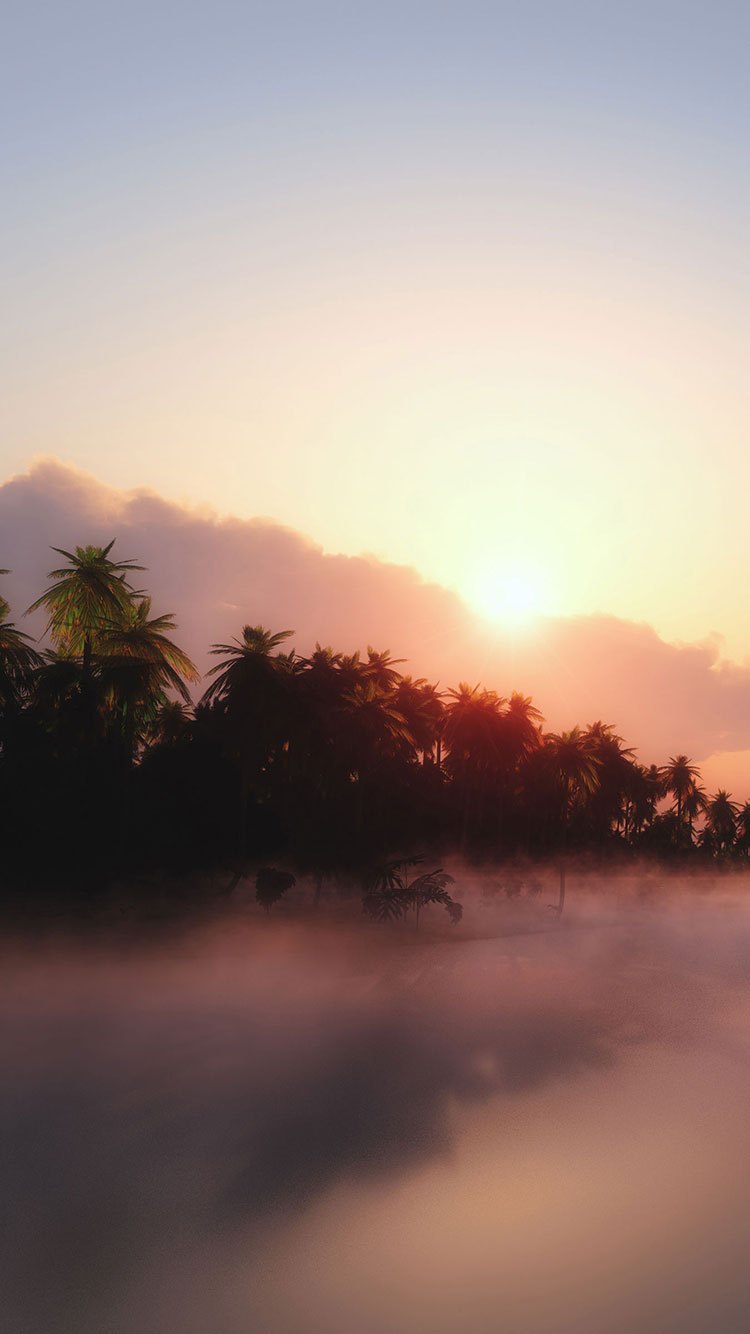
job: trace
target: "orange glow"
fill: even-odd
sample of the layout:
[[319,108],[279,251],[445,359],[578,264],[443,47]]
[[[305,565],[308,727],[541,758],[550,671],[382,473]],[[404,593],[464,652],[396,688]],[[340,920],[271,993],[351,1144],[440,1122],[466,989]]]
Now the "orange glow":
[[515,625],[527,623],[547,609],[544,605],[545,599],[541,581],[535,573],[510,567],[503,569],[497,568],[487,571],[475,580],[469,591],[469,599],[474,608],[485,618]]

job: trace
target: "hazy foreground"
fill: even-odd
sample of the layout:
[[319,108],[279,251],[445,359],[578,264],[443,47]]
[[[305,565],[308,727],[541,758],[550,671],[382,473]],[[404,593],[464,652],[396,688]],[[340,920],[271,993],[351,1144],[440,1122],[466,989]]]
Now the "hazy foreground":
[[643,900],[610,883],[598,898],[574,894],[562,925],[544,906],[551,894],[513,906],[460,892],[467,909],[460,929],[429,924],[420,939],[404,926],[305,924],[244,913],[159,944],[14,947],[6,951],[2,1183],[10,1197],[2,1280],[5,1329],[32,1334],[385,1334],[411,1331],[532,1334],[727,1334],[750,1326],[747,1227],[750,1184],[746,1113],[750,1102],[750,884],[735,876],[709,894],[675,885]]

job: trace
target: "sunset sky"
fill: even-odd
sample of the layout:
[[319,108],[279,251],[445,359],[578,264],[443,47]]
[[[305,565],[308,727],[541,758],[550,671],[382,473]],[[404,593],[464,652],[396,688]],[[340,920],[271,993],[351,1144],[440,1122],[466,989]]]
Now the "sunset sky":
[[750,464],[749,79],[750,8],[732,3],[394,3],[36,4],[7,7],[2,40],[2,414],[0,480],[26,471],[34,455],[52,455],[118,488],[140,487],[242,518],[269,516],[312,537],[328,553],[373,553],[450,587],[478,609],[505,615],[510,602],[562,617],[600,612],[649,625],[670,642],[723,637],[722,654],[739,662],[750,654],[748,503]]

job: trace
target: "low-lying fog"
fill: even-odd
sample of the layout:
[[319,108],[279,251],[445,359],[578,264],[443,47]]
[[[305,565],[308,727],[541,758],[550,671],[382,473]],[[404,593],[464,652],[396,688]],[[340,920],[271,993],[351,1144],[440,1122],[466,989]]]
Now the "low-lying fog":
[[268,920],[240,904],[222,920],[152,942],[13,944],[5,953],[1,1180],[8,1199],[1,1281],[4,1330],[14,1334],[492,1334],[733,1334],[750,1328],[750,1275],[747,1258],[750,1187],[750,880],[732,875],[712,887],[654,882],[644,899],[635,880],[590,892],[571,880],[563,920],[547,909],[553,890],[514,902],[485,898],[476,883],[454,887],[466,913],[455,929],[432,907],[420,927],[334,920],[337,908],[300,920],[286,903]]

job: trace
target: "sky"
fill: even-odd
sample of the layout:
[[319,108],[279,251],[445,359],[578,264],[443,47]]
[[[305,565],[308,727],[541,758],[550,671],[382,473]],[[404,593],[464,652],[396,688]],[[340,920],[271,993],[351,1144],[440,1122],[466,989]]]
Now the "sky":
[[669,643],[719,643],[722,656],[740,663],[749,656],[747,507],[750,313],[747,49],[750,9],[730,3],[394,3],[35,4],[4,5],[0,82],[0,290],[0,480],[27,472],[34,457],[52,456],[120,490],[146,486],[166,498],[245,519],[263,515],[307,535],[326,552],[406,564],[501,622],[517,603],[552,617],[607,615],[648,626]]

